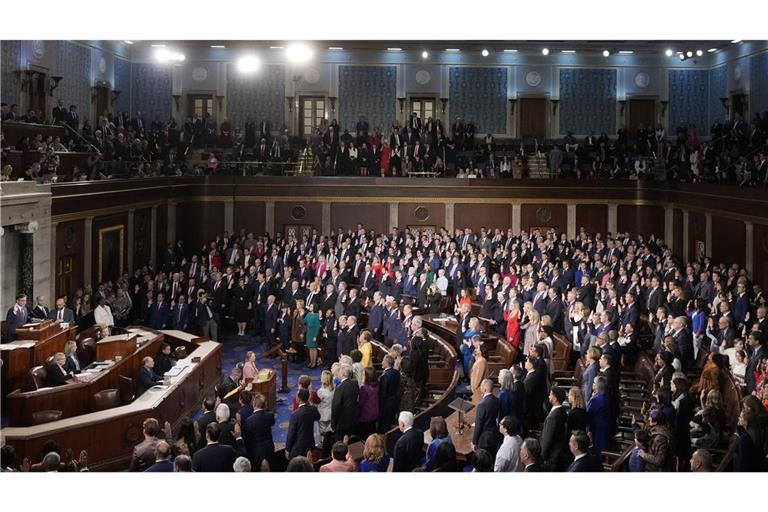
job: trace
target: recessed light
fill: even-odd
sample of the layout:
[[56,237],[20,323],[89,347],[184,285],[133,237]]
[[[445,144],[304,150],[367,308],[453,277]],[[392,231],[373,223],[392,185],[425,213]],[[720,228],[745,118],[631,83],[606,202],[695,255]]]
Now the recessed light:
[[152,44],[151,47],[158,48],[165,48],[166,45],[164,44]]
[[516,49],[504,49],[503,52],[508,53],[516,53],[519,51]]
[[421,55],[423,59],[427,59],[429,55],[429,54],[426,50],[424,51],[423,51]]
[[328,50],[334,51],[338,51],[343,50],[343,47],[328,47]]
[[546,56],[547,55],[549,54],[549,49],[547,48],[543,48],[542,50],[542,54]]
[[224,45],[212,45],[209,47],[216,49],[223,49],[227,47]]
[[665,54],[667,57],[671,57],[673,54],[674,53],[672,49],[667,49],[665,53]]
[[697,50],[696,53],[697,56],[701,56],[703,55],[703,51],[701,50]]
[[678,56],[681,61],[686,59],[685,55],[681,52],[678,55]]
[[402,51],[402,48],[396,47],[390,47],[392,48],[387,48],[388,51],[393,51],[397,52]]
[[460,52],[460,49],[454,48],[449,48],[444,50],[447,52],[451,52],[455,53],[456,52]]
[[689,50],[689,51],[686,52],[686,56],[689,58],[692,58],[693,56],[693,52]]
[[741,42],[741,40],[732,40],[731,43],[733,44],[737,44]]
[[719,50],[716,48],[711,48],[707,50],[709,54],[710,53],[713,53]]
[[270,46],[269,49],[282,49],[285,47],[281,46]]
[[297,64],[301,64],[311,59],[314,53],[311,47],[303,43],[291,43],[286,50],[286,55],[289,61]]
[[602,55],[605,57],[609,57],[610,55],[610,51],[608,50],[603,50]]
[[126,40],[122,42],[126,43],[124,44],[133,45],[134,43],[135,42],[128,40]]
[[618,54],[629,55],[630,55],[634,53],[634,51],[628,50],[623,50],[618,52],[620,53]]
[[489,55],[489,51],[487,49],[483,49],[481,53],[483,57],[487,57]]
[[576,50],[561,50],[561,53],[568,54],[575,54],[576,52]]

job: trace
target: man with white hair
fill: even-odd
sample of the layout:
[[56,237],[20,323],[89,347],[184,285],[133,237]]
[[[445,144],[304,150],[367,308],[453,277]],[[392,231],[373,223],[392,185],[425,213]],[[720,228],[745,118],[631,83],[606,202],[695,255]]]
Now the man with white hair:
[[673,319],[672,325],[674,331],[672,335],[677,343],[681,355],[680,359],[682,364],[682,371],[685,372],[689,364],[692,363],[695,358],[693,338],[691,333],[687,328],[687,317],[683,316],[679,316]]
[[236,449],[237,445],[235,440],[234,429],[235,424],[230,420],[231,414],[230,407],[226,403],[222,403],[217,406],[215,411],[216,417],[216,421],[220,429],[219,443],[231,446]]
[[422,463],[424,437],[422,431],[413,427],[414,419],[413,413],[409,411],[401,411],[398,420],[399,429],[402,433],[401,437],[397,440],[394,450],[394,461],[393,472],[412,472],[416,467],[420,467]]
[[331,419],[331,425],[333,432],[335,432],[337,441],[342,441],[345,435],[352,434],[357,424],[358,409],[359,387],[358,383],[353,378],[353,369],[351,365],[347,364],[341,364],[339,371],[341,378],[341,382],[335,390],[332,402]]
[[233,467],[234,472],[251,472],[251,465],[249,459],[243,456],[239,456],[235,461]]

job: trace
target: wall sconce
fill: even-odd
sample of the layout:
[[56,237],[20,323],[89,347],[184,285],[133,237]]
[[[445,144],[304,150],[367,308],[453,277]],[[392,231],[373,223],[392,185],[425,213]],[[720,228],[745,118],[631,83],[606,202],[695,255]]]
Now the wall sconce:
[[112,94],[111,100],[110,104],[113,105],[120,95],[121,94],[121,90],[112,90],[111,94]]
[[512,116],[514,116],[515,108],[517,100],[515,99],[508,99],[509,103],[510,103],[511,115]]
[[620,116],[624,116],[626,104],[627,104],[627,100],[620,100],[619,103],[621,108],[620,109]]
[[328,98],[331,103],[331,112],[334,113],[336,112],[336,103],[337,97],[330,96]]
[[660,102],[662,106],[662,110],[661,115],[664,116],[666,112],[669,101],[668,101],[665,100]]
[[179,108],[179,103],[181,96],[182,95],[174,95],[171,97],[173,97],[175,104],[176,109],[178,112]]
[[222,95],[217,95],[216,97],[218,104],[218,110],[221,111],[223,110],[223,102],[224,96]]
[[289,113],[291,113],[293,112],[294,104],[294,96],[288,96],[287,95],[286,100],[288,104]]
[[404,112],[404,106],[406,98],[404,97],[399,97],[401,98],[397,98],[397,99],[399,103],[399,110],[401,114]]
[[445,114],[446,110],[446,106],[448,101],[448,98],[440,98],[441,106],[441,113],[444,114]]
[[552,106],[552,114],[553,116],[556,115],[558,105],[560,100],[558,99],[553,99],[551,100]]
[[64,78],[61,76],[51,76],[50,79],[50,84],[49,95],[51,96],[55,95],[53,93],[57,88],[59,86],[59,82]]

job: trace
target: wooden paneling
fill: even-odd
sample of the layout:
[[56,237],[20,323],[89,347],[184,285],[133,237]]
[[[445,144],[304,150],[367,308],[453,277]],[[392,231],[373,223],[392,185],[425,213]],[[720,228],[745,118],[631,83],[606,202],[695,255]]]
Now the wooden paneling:
[[470,228],[475,232],[479,232],[481,227],[486,227],[492,231],[496,228],[506,231],[511,225],[511,205],[475,204],[457,203],[454,208],[454,228]]
[[176,217],[176,227],[177,239],[182,240],[187,251],[191,254],[199,252],[203,244],[215,239],[216,235],[222,234],[224,230],[224,202],[209,202],[185,202],[177,204]]
[[644,125],[645,129],[654,129],[656,122],[656,115],[655,111],[656,105],[656,100],[652,99],[629,99],[629,133],[631,137],[636,137],[640,125]]
[[754,224],[754,243],[753,252],[754,278],[756,282],[761,284],[764,289],[768,289],[768,225]]
[[330,225],[333,231],[340,227],[345,230],[350,229],[356,229],[358,223],[362,223],[366,230],[373,230],[377,233],[383,233],[387,231],[389,210],[389,205],[384,203],[378,204],[348,203],[332,203]]
[[151,208],[135,209],[134,218],[133,248],[128,248],[133,251],[133,262],[135,267],[146,265],[150,263],[151,247]]
[[234,213],[233,217],[234,231],[239,234],[240,229],[245,229],[246,233],[251,232],[258,236],[264,233],[265,229],[265,203],[261,202],[255,202],[243,201],[234,203]]
[[642,234],[646,237],[652,233],[663,238],[664,234],[664,209],[658,206],[644,205],[619,205],[617,215],[617,228],[619,232],[629,232],[632,237]]
[[283,233],[286,225],[311,225],[319,231],[322,229],[322,207],[321,203],[313,202],[279,202],[275,204],[275,229]]
[[589,234],[600,233],[604,236],[607,231],[607,213],[608,215],[607,205],[601,204],[577,204],[576,209],[576,233],[578,234],[582,226]]
[[[55,251],[56,259],[53,270],[56,275],[56,295],[70,294],[77,288],[83,286],[83,267],[85,242],[84,237],[84,220],[59,223],[56,228],[56,247]],[[49,301],[52,305],[54,301]]]
[[674,249],[673,253],[678,257],[682,257],[683,254],[684,238],[683,212],[679,209],[675,208],[673,212],[673,243]]
[[426,204],[410,203],[400,203],[398,206],[398,228],[403,229],[409,226],[432,226],[438,229],[445,226],[445,209],[444,204],[424,203]]
[[706,242],[706,220],[704,214],[693,212],[689,212],[689,235],[687,243],[689,244],[689,259],[691,260],[696,259],[698,252],[697,245],[697,241],[704,243]]
[[166,247],[167,243],[168,217],[168,209],[167,204],[163,203],[157,207],[156,220],[156,254],[159,261],[162,262],[162,254]]
[[[121,226],[123,227],[123,244],[124,250],[122,256],[122,267],[126,272],[127,268],[127,251],[131,249],[127,245],[128,238],[127,227],[128,213],[126,212],[117,214],[99,217],[94,217],[92,225],[92,278],[95,285],[99,278],[99,230],[106,228],[111,228]],[[94,285],[94,290],[97,288]]]
[[567,226],[567,204],[523,204],[521,207],[521,229],[526,231],[533,227],[551,227],[556,228],[561,231],[565,231]]
[[521,138],[530,139],[536,138],[542,141],[546,135],[547,111],[547,102],[545,98],[520,98],[519,103],[520,132]]
[[742,267],[745,263],[746,235],[744,222],[725,218],[717,216],[712,216],[712,257],[714,261],[728,264],[737,263]]

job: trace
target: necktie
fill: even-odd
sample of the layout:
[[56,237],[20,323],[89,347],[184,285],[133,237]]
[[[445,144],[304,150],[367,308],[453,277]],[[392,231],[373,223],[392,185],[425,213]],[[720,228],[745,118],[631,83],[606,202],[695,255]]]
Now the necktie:
[[63,309],[60,309],[58,313],[58,318],[56,318],[60,321],[63,321]]

